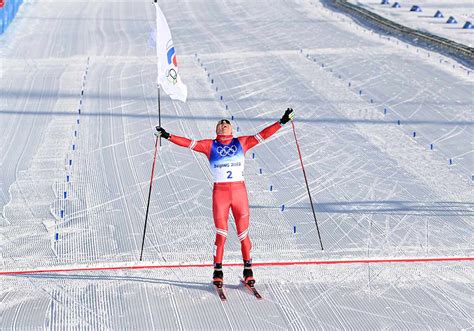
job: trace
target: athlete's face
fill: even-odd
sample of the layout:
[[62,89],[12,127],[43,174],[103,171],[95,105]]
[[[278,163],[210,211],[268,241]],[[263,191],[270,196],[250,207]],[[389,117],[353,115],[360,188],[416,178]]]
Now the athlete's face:
[[219,135],[231,135],[232,133],[232,126],[230,122],[230,121],[224,119],[218,122],[216,128],[216,133]]

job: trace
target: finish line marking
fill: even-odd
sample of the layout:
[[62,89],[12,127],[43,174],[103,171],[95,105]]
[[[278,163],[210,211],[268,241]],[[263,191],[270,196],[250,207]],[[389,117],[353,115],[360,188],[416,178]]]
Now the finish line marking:
[[[308,261],[301,261],[261,262],[255,263],[252,265],[256,267],[265,266],[278,266],[301,265],[326,265],[349,264],[387,263],[417,263],[440,262],[474,261],[474,257],[438,257],[434,258],[415,258],[393,259],[369,259],[347,260],[330,260]],[[204,264],[191,264],[174,264],[152,265],[135,265],[100,266],[96,267],[88,266],[65,268],[37,269],[23,270],[0,271],[0,275],[21,275],[28,274],[51,273],[63,273],[85,271],[99,271],[122,270],[155,269],[193,268],[205,268],[214,266],[208,263]],[[223,266],[232,267],[242,266],[242,263],[224,263]]]

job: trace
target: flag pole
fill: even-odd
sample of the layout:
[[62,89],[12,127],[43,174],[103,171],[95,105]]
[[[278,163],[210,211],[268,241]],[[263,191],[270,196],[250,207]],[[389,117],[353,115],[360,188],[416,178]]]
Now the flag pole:
[[316,226],[317,231],[321,247],[321,250],[324,250],[318,225],[311,195],[305,170],[299,144],[297,139],[295,127],[295,126],[292,120],[291,122],[292,126],[295,140],[297,148],[304,177],[308,193],[314,219]]
[[[159,125],[161,128],[161,91],[160,84],[158,84],[158,101],[157,99],[158,107],[158,115]],[[162,146],[161,135],[160,135],[159,139],[159,143],[160,147]]]
[[[158,96],[157,102],[158,110],[158,124],[161,128],[161,86],[159,82],[160,73],[158,69],[157,75],[158,81],[157,85],[158,91],[157,90]],[[161,135],[159,138],[159,145],[160,147],[162,146]],[[158,39],[158,34],[159,32],[157,28],[156,33],[156,42]],[[159,5],[157,0],[154,0],[155,6]],[[159,67],[160,66],[157,66],[157,70]],[[158,47],[157,50],[158,52]]]

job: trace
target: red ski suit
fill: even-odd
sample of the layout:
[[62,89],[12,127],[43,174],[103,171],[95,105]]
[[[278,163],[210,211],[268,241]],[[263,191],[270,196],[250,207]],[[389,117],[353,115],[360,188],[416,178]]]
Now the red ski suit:
[[[251,243],[248,232],[249,228],[249,208],[247,192],[244,180],[242,174],[244,163],[243,157],[247,151],[271,136],[281,128],[281,124],[277,121],[254,136],[243,136],[235,138],[231,135],[217,135],[216,139],[193,140],[171,134],[168,140],[180,146],[189,148],[196,152],[204,153],[210,162],[214,176],[213,199],[213,216],[216,229],[216,235],[214,257],[214,263],[222,263],[224,251],[224,247],[228,230],[228,221],[229,209],[231,209],[235,220],[239,239],[241,243],[241,251],[244,260],[250,260]],[[218,164],[214,163],[216,157],[221,160],[227,158],[227,163],[223,164]],[[228,166],[235,166],[234,168]]]

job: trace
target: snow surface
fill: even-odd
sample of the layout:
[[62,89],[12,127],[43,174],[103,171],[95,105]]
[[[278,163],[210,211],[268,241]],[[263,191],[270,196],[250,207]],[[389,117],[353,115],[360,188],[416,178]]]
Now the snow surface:
[[[474,29],[463,29],[464,24],[468,21],[474,23],[474,1],[456,0],[391,0],[389,5],[381,5],[382,1],[368,0],[349,0],[347,1],[360,6],[397,23],[416,29],[429,32],[436,35],[473,47],[474,43]],[[451,15],[457,20],[457,24],[446,24],[446,22]],[[419,6],[422,12],[411,12],[410,9],[415,5]],[[444,18],[435,18],[434,15],[439,10],[443,14]],[[401,8],[391,8],[396,1],[400,4]]]
[[[168,131],[197,139],[212,137],[217,119],[235,117],[236,134],[253,134],[279,118],[288,105],[297,110],[295,124],[315,205],[325,250],[321,252],[290,125],[248,154],[245,172],[251,208],[251,234],[254,261],[275,261],[407,257],[472,256],[473,220],[473,78],[469,70],[448,58],[366,30],[341,14],[333,13],[320,4],[304,0],[230,1],[206,0],[170,1],[159,1],[171,27],[183,79],[189,90],[188,104],[162,99],[162,122]],[[0,271],[79,265],[99,266],[138,261],[154,144],[152,129],[158,122],[154,50],[147,45],[154,22],[153,4],[148,1],[31,1],[26,2],[6,34],[0,37],[0,207]],[[0,328],[99,329],[462,329],[473,328],[472,289],[473,262],[439,262],[254,268],[258,286],[266,300],[256,301],[239,284],[240,266],[224,269],[229,301],[221,304],[209,282],[212,271],[206,268],[159,269],[135,271],[98,271],[0,277]],[[159,148],[144,260],[159,263],[210,263],[215,233],[212,221],[210,173],[206,158],[166,142]],[[240,262],[240,248],[231,219],[224,262]]]

